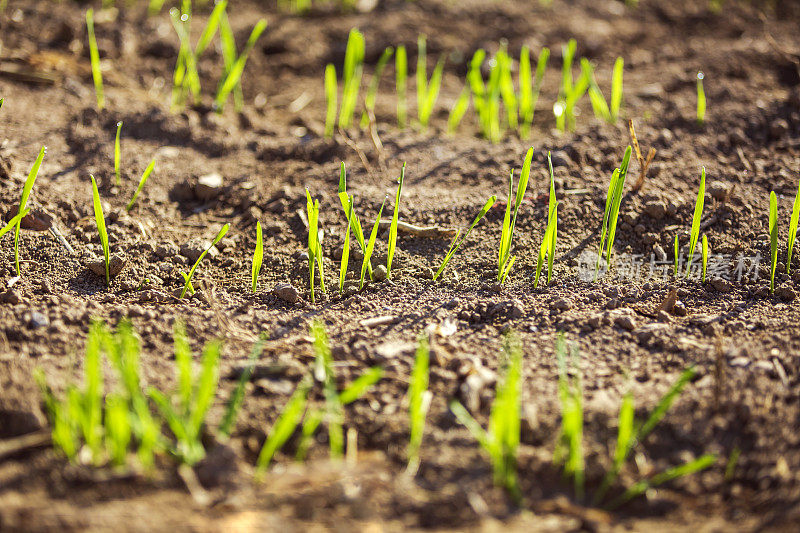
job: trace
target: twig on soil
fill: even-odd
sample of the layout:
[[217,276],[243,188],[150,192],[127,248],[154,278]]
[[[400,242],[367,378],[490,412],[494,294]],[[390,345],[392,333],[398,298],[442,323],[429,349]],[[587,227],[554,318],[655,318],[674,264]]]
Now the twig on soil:
[[[428,238],[453,238],[456,234],[458,230],[451,228],[445,228],[438,226],[418,226],[402,221],[398,221],[397,226],[398,231],[411,234],[417,237]],[[381,219],[379,223],[380,230],[384,231],[390,228],[391,224],[391,219]]]
[[640,173],[632,188],[633,191],[639,191],[643,185],[646,177],[647,170],[656,153],[655,148],[650,148],[647,158],[645,159],[642,155],[636,134],[634,125],[632,119],[629,119],[629,129],[630,135],[640,169]]
[[76,254],[75,250],[71,246],[66,240],[63,235],[55,224],[54,222],[49,229],[51,233],[68,252],[70,255],[75,256]]
[[372,318],[364,319],[359,322],[362,327],[374,327],[391,324],[395,323],[399,317],[392,315],[385,315]]
[[0,459],[10,455],[22,452],[30,449],[43,447],[48,445],[52,442],[51,431],[46,429],[5,440],[0,441]]
[[748,171],[752,173],[753,172],[753,168],[749,161],[745,156],[741,147],[742,146],[737,146],[737,154],[742,164]]

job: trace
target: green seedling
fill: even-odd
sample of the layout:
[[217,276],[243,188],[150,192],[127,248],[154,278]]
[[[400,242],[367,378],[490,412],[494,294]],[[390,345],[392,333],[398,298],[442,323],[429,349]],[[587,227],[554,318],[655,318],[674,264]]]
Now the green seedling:
[[[607,470],[599,488],[594,495],[593,502],[596,506],[603,501],[608,491],[616,481],[624,464],[636,446],[648,436],[662,419],[686,386],[696,375],[694,368],[690,367],[683,372],[669,390],[665,393],[645,420],[639,423],[635,422],[633,394],[629,392],[623,397],[618,420],[618,434],[611,468]],[[693,473],[708,467],[717,459],[714,455],[705,455],[700,458],[671,469],[635,484],[611,502],[608,507],[614,508],[645,492],[649,488],[662,484],[670,480]]]
[[199,372],[192,372],[192,355],[184,329],[180,323],[176,323],[174,334],[174,347],[178,389],[173,395],[168,395],[154,388],[148,388],[148,395],[152,399],[177,441],[170,451],[182,464],[194,465],[205,456],[205,450],[201,439],[206,417],[216,395],[219,377],[219,361],[220,343],[216,341],[208,343],[204,348]]
[[617,123],[622,100],[623,60],[621,57],[616,60],[613,71],[612,78],[612,86],[610,104],[606,102],[605,98],[596,82],[592,65],[587,59],[581,58],[581,64],[582,74],[589,80],[589,84],[588,92],[595,116],[611,124]]
[[[344,162],[340,163],[340,175],[338,192],[338,196],[343,209],[348,218],[357,241],[361,249],[362,253],[366,253],[366,243],[361,224],[357,214],[353,210],[352,219],[350,216],[350,205],[354,203],[354,198],[347,193],[346,178],[346,168]],[[368,273],[372,278],[372,266],[368,263]]]
[[156,160],[153,158],[143,173],[139,181],[137,188],[129,202],[126,207],[126,211],[130,211],[133,207],[139,195],[143,189],[149,177],[154,169]]
[[395,57],[396,82],[397,104],[397,112],[398,128],[405,129],[407,122],[407,55],[405,45],[399,45]]
[[454,135],[469,107],[471,90],[467,85],[462,90],[458,98],[451,109],[448,118],[448,123],[447,130],[449,135]]
[[575,126],[575,115],[574,111],[576,105],[590,87],[590,80],[585,71],[582,72],[577,81],[573,80],[572,67],[577,47],[576,41],[572,38],[562,49],[563,62],[562,65],[562,81],[558,99],[553,107],[557,128],[561,131],[573,130]]
[[365,130],[369,125],[371,118],[369,117],[374,117],[374,111],[378,89],[383,72],[394,51],[393,47],[389,46],[384,50],[377,63],[366,94],[364,102],[364,112],[362,113],[360,127]]
[[399,220],[399,207],[401,195],[405,172],[405,163],[403,163],[396,193],[393,215],[390,226],[387,259],[387,279],[391,279],[391,269],[393,258],[395,251],[398,231],[397,228]]
[[262,228],[259,220],[257,221],[256,228],[256,243],[253,255],[251,279],[252,279],[252,291],[254,294],[257,290],[257,283],[263,260],[263,243]]
[[[42,147],[29,173],[23,188],[18,213],[25,212],[27,203],[45,154],[46,148]],[[19,217],[15,225],[14,248],[15,265],[17,276],[21,275],[19,256],[19,235],[22,217]]]
[[120,136],[122,125],[122,121],[118,121],[117,125],[114,148],[114,168],[116,180],[116,185],[119,187],[121,184],[121,174],[120,163],[121,153],[120,140]]
[[704,204],[706,174],[704,166],[701,172],[701,179],[696,202],[691,229],[690,237],[689,250],[685,277],[688,277],[690,269],[699,237],[700,225]]
[[[573,349],[569,361],[566,343],[562,332],[558,337],[556,344],[556,353],[559,372],[558,386],[561,409],[561,428],[554,455],[554,463],[563,466],[564,475],[573,479],[575,494],[579,499],[583,499],[585,462],[583,451],[583,422],[584,418],[583,405],[582,379],[578,361],[577,350]],[[574,375],[570,377],[570,367],[574,367]]]
[[515,501],[519,502],[521,498],[517,478],[517,452],[520,440],[521,374],[522,350],[517,338],[508,336],[504,345],[508,365],[502,378],[497,381],[495,397],[489,419],[488,427],[485,431],[462,404],[455,400],[450,403],[450,409],[456,417],[469,431],[489,456],[493,466],[495,484],[502,486],[506,489]]
[[707,236],[704,234],[702,237],[702,275],[701,282],[704,284],[706,280],[706,276],[708,259],[708,247]]
[[349,198],[348,199],[349,206],[347,210],[347,223],[340,265],[339,287],[340,293],[343,293],[346,274],[348,269],[350,246],[350,236],[352,224],[354,216],[353,209],[353,200]]
[[344,406],[353,402],[363,396],[382,376],[383,370],[379,367],[373,367],[360,376],[341,392],[337,391],[332,354],[323,323],[316,321],[311,325],[311,334],[314,339],[313,346],[315,354],[314,377],[317,382],[321,383],[325,399],[325,411],[314,410],[310,412],[303,424],[302,433],[302,440],[297,453],[298,459],[304,458],[312,437],[319,425],[324,419],[327,423],[330,454],[331,458],[338,459],[344,456],[344,433],[343,429],[344,415]]
[[513,129],[518,128],[518,104],[511,73],[512,59],[503,46],[496,56],[496,61],[498,62],[500,90],[502,101],[506,111],[506,115],[508,126]]
[[275,454],[290,438],[300,423],[306,410],[309,382],[305,379],[297,387],[270,431],[257,459],[255,472],[257,481],[262,478]]
[[94,28],[93,9],[89,8],[86,13],[86,22],[90,56],[92,75],[95,88],[97,105],[98,109],[102,110],[105,106],[105,101],[102,74],[99,55]]
[[[229,75],[237,57],[235,37],[226,12],[223,13],[220,19],[219,27],[221,50],[223,58],[225,71],[225,78]],[[240,80],[233,89],[234,107],[237,112],[241,111],[244,104],[241,83]]]
[[264,339],[259,339],[253,347],[248,360],[248,365],[243,369],[236,386],[228,402],[221,422],[217,430],[217,434],[225,441],[229,438],[235,425],[236,420],[243,404],[247,384],[250,380],[254,371],[256,362],[263,351],[264,345]]
[[[388,198],[384,198],[378,213],[378,215],[374,224],[367,244],[364,253],[361,270],[360,279],[359,290],[363,289],[366,274],[374,249],[380,223],[382,213]],[[369,279],[372,279],[371,274]]]
[[435,281],[442,275],[448,263],[464,242],[468,237],[470,233],[496,202],[496,196],[492,195],[486,202],[465,233],[461,235],[462,230],[458,230],[451,243],[447,253],[443,261],[432,279]]
[[509,177],[509,188],[505,214],[502,228],[498,259],[498,281],[502,284],[508,275],[513,265],[516,256],[511,255],[512,247],[513,235],[520,206],[526,192],[529,179],[531,163],[533,155],[533,148],[530,148],[527,153],[524,162],[520,178],[517,184],[516,197],[513,202],[513,216],[512,213],[513,169]]
[[326,104],[325,137],[329,139],[333,137],[336,119],[338,92],[336,73],[334,64],[327,64],[325,72],[324,86],[326,97]]
[[769,207],[769,218],[768,223],[770,239],[771,264],[770,277],[770,292],[774,293],[775,284],[774,284],[777,262],[777,247],[778,241],[777,218],[777,199],[773,190],[770,194]]
[[190,42],[191,6],[188,2],[183,2],[183,12],[174,7],[170,11],[170,17],[174,28],[179,38],[180,45],[173,77],[172,104],[173,110],[186,104],[186,99],[191,95],[195,104],[199,103],[199,99],[201,87],[197,64],[201,55],[209,45],[217,31],[223,14],[227,6],[227,0],[220,0],[215,6],[196,45],[192,47]]
[[705,122],[706,106],[706,99],[703,82],[704,78],[704,72],[698,72],[697,77],[697,104],[696,121],[698,125],[702,126]]
[[527,46],[523,46],[520,53],[519,74],[519,82],[520,92],[519,99],[520,127],[520,138],[527,139],[530,135],[530,131],[546,68],[550,53],[549,48],[545,47],[540,51],[538,58],[536,67],[535,78],[532,79],[530,56],[530,52]]
[[229,229],[230,225],[226,223],[220,230],[212,242],[211,245],[202,252],[190,270],[188,274],[184,274],[185,283],[180,295],[180,298],[184,298],[187,291],[194,292],[191,281],[196,270],[202,260],[211,248],[212,248],[221,241]]
[[440,90],[444,65],[444,56],[440,57],[431,75],[430,81],[427,78],[427,69],[426,36],[421,34],[418,38],[418,54],[416,74],[417,105],[418,111],[418,119],[423,132],[427,127],[432,113]]
[[0,108],[1,110],[4,102],[4,98],[0,98]]
[[412,476],[417,472],[420,461],[419,455],[428,411],[432,400],[432,393],[428,390],[429,380],[429,372],[430,352],[429,341],[423,334],[419,339],[414,365],[411,374],[411,379],[408,391],[410,435],[407,451],[407,473]]
[[621,203],[623,196],[624,185],[632,151],[629,145],[625,151],[621,165],[612,174],[607,193],[603,220],[601,232],[601,237],[596,266],[595,277],[596,282],[604,249],[605,247],[607,266],[610,267],[617,225]]
[[27,208],[16,215],[4,226],[0,230],[0,237],[1,237],[13,229],[15,229],[16,225],[31,211]]
[[102,247],[104,260],[106,285],[110,285],[110,274],[109,270],[110,260],[110,255],[108,235],[102,205],[94,175],[90,175],[92,187],[92,192],[94,212],[95,219],[100,241]]
[[789,233],[787,245],[788,250],[787,255],[787,274],[790,273],[792,254],[798,230],[798,222],[800,218],[800,184],[799,186],[795,198],[790,222]]
[[507,119],[513,127],[517,124],[517,104],[510,72],[511,60],[503,46],[493,58],[488,80],[485,84],[480,70],[486,55],[484,50],[478,49],[473,56],[468,69],[467,80],[472,91],[476,110],[478,114],[482,135],[493,143],[499,142],[504,134],[504,129],[500,119],[500,111],[501,99],[506,108]]
[[350,126],[354,114],[358,99],[362,77],[365,51],[365,42],[363,34],[356,29],[352,29],[349,34],[345,56],[343,71],[343,88],[342,101],[339,113],[338,124],[342,129],[346,129]]
[[320,284],[321,290],[325,293],[323,258],[322,251],[320,234],[318,229],[319,217],[319,200],[312,200],[309,189],[306,189],[307,207],[307,218],[309,223],[308,244],[308,252],[309,260],[308,264],[310,288],[312,303],[315,303],[315,275],[314,270],[315,262],[319,272]]
[[731,452],[729,456],[728,460],[726,464],[724,478],[726,482],[730,482],[734,477],[736,470],[737,465],[741,454],[741,450],[737,445]]
[[674,259],[673,274],[676,279],[679,273],[679,235],[676,234],[674,242]]
[[266,19],[260,19],[253,28],[244,48],[241,53],[232,64],[226,74],[217,91],[214,105],[218,113],[221,113],[226,102],[230,94],[236,87],[240,87],[241,80],[246,62],[250,53],[258,40],[266,28],[267,24]]
[[550,151],[548,153],[548,162],[550,177],[550,186],[548,208],[548,216],[546,229],[537,260],[536,274],[534,284],[534,288],[538,287],[541,272],[545,257],[547,258],[547,285],[551,280],[557,237],[557,212],[558,202],[556,198],[554,177]]

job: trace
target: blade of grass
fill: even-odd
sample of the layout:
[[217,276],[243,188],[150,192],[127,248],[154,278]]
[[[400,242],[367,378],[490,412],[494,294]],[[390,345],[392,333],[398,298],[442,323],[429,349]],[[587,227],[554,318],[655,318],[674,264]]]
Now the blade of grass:
[[618,57],[615,62],[612,75],[612,85],[610,101],[610,110],[612,123],[616,123],[619,117],[623,95],[623,79],[624,61],[622,57]]
[[707,236],[704,234],[702,237],[702,277],[701,282],[705,284],[706,278],[707,267],[708,259],[708,247]]
[[449,114],[447,130],[449,135],[454,135],[463,118],[467,111],[469,106],[471,90],[467,85],[462,90],[459,96],[452,108]]
[[415,474],[419,465],[419,456],[426,418],[432,395],[428,390],[429,380],[429,368],[430,352],[429,341],[424,335],[420,335],[417,348],[408,391],[410,436],[407,451],[407,472],[411,475]]
[[398,231],[397,227],[399,219],[399,207],[406,166],[403,162],[398,183],[395,200],[394,209],[390,226],[388,247],[387,260],[387,279],[391,279],[391,270],[392,262],[395,251]]
[[103,252],[105,268],[105,272],[106,286],[110,285],[110,274],[109,270],[110,258],[109,244],[107,231],[105,223],[104,215],[98,189],[94,176],[90,175],[92,190],[94,213],[97,228]]
[[261,478],[275,454],[288,440],[294,432],[301,420],[306,407],[307,401],[308,384],[302,381],[289,400],[281,414],[273,426],[259,454],[256,465],[256,479]]
[[377,63],[366,94],[364,104],[365,109],[361,117],[361,121],[360,125],[362,129],[366,129],[369,124],[369,115],[374,113],[374,109],[378,90],[381,78],[384,70],[394,52],[393,47],[389,46],[384,50]]
[[257,290],[257,283],[263,260],[263,241],[262,228],[259,220],[257,221],[256,230],[256,243],[253,256],[252,265],[252,272],[251,276],[252,280],[252,291],[254,294]]
[[362,264],[359,289],[363,289],[365,276],[373,252],[380,223],[381,215],[386,203],[386,198],[385,198],[379,210],[378,215],[372,229],[363,259]]
[[787,255],[787,274],[789,274],[791,265],[792,253],[798,230],[798,222],[800,218],[800,183],[798,186],[798,191],[795,197],[790,223],[789,233],[787,246],[788,250]]
[[398,46],[395,58],[396,82],[397,104],[397,114],[398,128],[405,129],[407,122],[407,55],[405,45]]
[[117,125],[114,148],[114,168],[116,180],[116,185],[119,187],[121,184],[121,176],[120,161],[121,153],[120,140],[120,136],[122,125],[122,121],[118,121]]
[[325,71],[324,85],[325,89],[327,110],[325,124],[325,137],[329,139],[333,137],[336,119],[338,90],[335,66],[332,64],[327,64]]
[[685,277],[688,277],[691,265],[695,252],[696,247],[699,237],[700,224],[701,220],[704,203],[706,174],[705,167],[702,168],[700,186],[698,192],[693,218],[690,235],[689,252],[686,269]]
[[130,201],[126,207],[126,211],[130,211],[133,207],[139,195],[143,189],[150,175],[154,169],[156,160],[153,158],[143,173],[140,179],[136,190]]
[[777,245],[778,241],[777,218],[777,199],[773,190],[770,194],[769,207],[769,219],[768,223],[770,239],[771,265],[770,276],[770,292],[774,294],[775,282],[774,284],[777,262]]
[[222,112],[224,105],[230,94],[239,84],[249,55],[259,38],[266,28],[267,24],[266,19],[260,19],[253,28],[243,50],[231,67],[230,71],[218,90],[215,100],[215,107],[218,113]]
[[228,231],[230,225],[226,223],[220,230],[212,242],[210,246],[203,251],[194,264],[186,277],[186,281],[179,298],[183,298],[190,286],[193,275],[202,260],[211,248],[218,244]]
[[[23,213],[25,209],[45,154],[46,148],[42,147],[29,173],[23,188],[18,213]],[[17,221],[15,227],[14,248],[15,264],[17,276],[21,275],[19,259],[19,233],[21,226],[22,216]]]
[[242,406],[246,390],[246,385],[250,380],[254,371],[255,363],[263,352],[264,340],[260,340],[253,346],[248,360],[248,364],[243,370],[237,382],[237,384],[227,404],[224,414],[217,431],[218,435],[226,439],[230,436],[237,418]]
[[344,283],[348,269],[350,246],[350,235],[353,218],[353,201],[349,199],[349,206],[347,218],[347,224],[344,241],[340,266],[339,287],[340,293],[343,293]]
[[101,111],[105,106],[105,101],[102,74],[98,49],[95,35],[93,15],[94,11],[91,7],[85,14],[89,47],[92,75],[95,88],[97,106]]
[[701,126],[704,124],[706,111],[706,99],[703,82],[704,78],[704,72],[698,72],[697,77],[697,103],[696,120],[697,124]]
[[717,457],[713,454],[707,454],[696,459],[670,469],[664,472],[655,475],[649,479],[641,481],[635,484],[627,490],[609,505],[610,509],[618,507],[624,503],[644,493],[651,488],[658,486],[672,480],[698,472],[708,468],[716,462]]
[[339,117],[338,124],[342,129],[346,129],[350,126],[357,102],[362,78],[364,57],[365,53],[365,42],[363,34],[356,29],[352,29],[349,33],[345,57],[343,72],[343,83],[344,83],[341,107],[339,113]]
[[444,271],[449,261],[458,250],[474,228],[486,214],[496,202],[496,196],[492,195],[486,202],[467,230],[460,239],[461,231],[459,230],[454,238],[442,263],[433,278],[434,282],[438,279]]

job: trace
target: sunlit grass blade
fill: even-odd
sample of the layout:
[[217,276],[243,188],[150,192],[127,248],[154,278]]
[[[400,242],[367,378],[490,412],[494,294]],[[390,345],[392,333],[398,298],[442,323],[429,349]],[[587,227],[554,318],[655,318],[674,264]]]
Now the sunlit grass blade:
[[312,303],[315,303],[315,274],[314,270],[317,254],[321,247],[318,242],[319,237],[318,230],[319,200],[312,200],[309,189],[306,189],[307,206],[307,217],[309,225],[308,230],[308,259],[309,281]]
[[431,403],[432,395],[428,390],[430,353],[429,340],[422,334],[419,339],[408,391],[410,436],[407,451],[407,472],[411,475],[415,474],[419,465],[419,453],[422,441],[427,413]]
[[257,221],[256,228],[256,243],[253,256],[252,265],[252,291],[254,294],[257,290],[257,283],[263,260],[263,241],[262,228],[259,220]]
[[471,91],[469,87],[465,86],[449,113],[447,130],[449,135],[454,135],[469,107],[470,97]]
[[610,102],[610,111],[612,123],[616,123],[619,117],[623,96],[623,79],[624,61],[622,57],[618,57],[615,62],[612,75],[612,84]]
[[150,175],[154,169],[156,160],[153,158],[143,173],[140,179],[136,190],[130,201],[126,207],[126,211],[130,211],[133,207],[139,195],[143,189]]
[[434,68],[429,81],[427,78],[427,69],[426,36],[421,34],[418,38],[418,55],[416,75],[416,79],[418,119],[423,132],[427,127],[439,94],[444,66],[444,57],[441,57]]
[[397,102],[396,107],[398,126],[401,129],[405,129],[407,122],[407,53],[404,45],[399,45],[395,57],[396,83]]
[[[346,183],[346,171],[345,162],[340,162],[340,174],[338,196],[343,209],[350,220],[350,204],[354,202],[354,198],[348,195]],[[353,231],[362,253],[366,253],[366,244],[361,223],[357,214],[353,210],[353,215],[351,220],[351,224]],[[368,263],[368,274],[372,277],[372,266]]]
[[1,237],[11,230],[15,228],[18,223],[31,211],[27,208],[21,212],[16,214],[0,231],[0,237]]
[[324,86],[326,98],[326,105],[325,138],[333,138],[338,102],[338,85],[335,67],[333,64],[327,64],[325,71]]
[[799,186],[795,198],[791,215],[788,240],[787,245],[787,274],[790,274],[792,254],[798,230],[798,222],[800,218],[800,184]]
[[[542,48],[539,54],[536,67],[535,79],[531,81],[530,62],[528,47],[523,47],[520,58],[519,85],[520,83],[520,113],[521,117],[520,130],[520,138],[527,139],[530,134],[530,130],[544,77],[547,63],[549,59],[550,51],[547,47]],[[530,88],[533,82],[533,89]],[[523,61],[526,63],[523,67]]]
[[385,68],[392,56],[394,51],[393,47],[389,46],[384,50],[377,63],[365,96],[364,105],[365,111],[362,113],[360,125],[362,129],[369,127],[370,115],[374,115],[374,110],[376,101],[377,93],[382,75]]
[[581,500],[584,490],[584,467],[585,463],[583,451],[583,403],[582,380],[580,370],[575,362],[575,376],[570,378],[569,371],[570,363],[568,359],[566,343],[562,333],[557,337],[556,352],[559,371],[559,378],[558,385],[561,408],[561,431],[554,455],[554,463],[563,465],[564,475],[572,477],[576,496]]
[[343,405],[349,404],[360,398],[376,383],[383,377],[383,368],[376,366],[369,369],[356,379],[339,394],[339,402]]
[[381,205],[367,244],[362,263],[359,289],[363,288],[364,285],[365,275],[373,253],[380,223],[381,216],[386,203],[386,197]]
[[770,292],[774,294],[775,282],[774,284],[777,262],[777,248],[778,240],[777,217],[777,199],[773,190],[770,194],[769,207],[769,219],[768,223],[770,240],[771,264],[770,275]]
[[254,27],[241,53],[237,58],[218,90],[215,100],[215,105],[217,112],[221,112],[230,94],[240,83],[246,62],[250,53],[263,32],[266,29],[267,23],[265,19],[260,19]]
[[258,456],[256,464],[256,479],[261,478],[275,454],[288,440],[294,432],[302,419],[306,407],[309,385],[305,381],[300,383],[286,405],[270,431],[266,440]]
[[627,146],[619,171],[618,176],[616,181],[613,201],[610,215],[606,256],[609,266],[611,260],[617,225],[623,195],[624,187],[631,155],[631,147]]
[[122,121],[118,121],[117,125],[114,148],[114,168],[116,180],[116,185],[119,187],[121,184],[121,173],[120,162],[121,156],[120,137],[122,125]]
[[702,237],[702,275],[701,282],[705,284],[706,278],[707,267],[708,261],[708,247],[707,236],[704,234]]
[[248,364],[243,370],[237,381],[236,387],[231,395],[220,423],[217,430],[217,434],[225,440],[230,436],[243,403],[247,384],[250,380],[254,371],[255,363],[263,351],[264,341],[259,339],[253,347],[248,360]]
[[496,196],[492,195],[486,202],[467,230],[462,236],[461,230],[458,231],[453,240],[443,261],[432,279],[435,281],[441,276],[450,260],[458,250],[474,228],[486,214],[496,202]]
[[592,64],[585,58],[581,58],[581,66],[582,74],[589,80],[589,84],[588,92],[593,110],[596,117],[610,123],[612,122],[611,113],[608,105],[595,79]]
[[103,252],[105,268],[105,273],[106,285],[110,285],[110,274],[109,270],[110,260],[109,242],[102,205],[94,175],[90,175],[92,190],[94,213],[96,224]]
[[[20,204],[18,209],[18,213],[25,213],[26,206],[44,157],[47,148],[42,147],[26,179],[21,196]],[[21,221],[23,217],[19,217],[15,225],[14,252],[16,272],[17,276],[21,275],[19,256],[19,234],[21,226]]]
[[[225,76],[227,77],[236,61],[237,54],[235,37],[226,12],[223,12],[219,24],[220,42],[225,70]],[[240,80],[233,89],[234,107],[237,112],[241,111],[244,105],[241,83]]]
[[705,194],[705,186],[706,176],[705,167],[702,168],[700,186],[698,192],[691,229],[690,238],[689,249],[685,276],[688,278],[690,271],[690,269],[699,237],[700,224],[703,210]]
[[365,42],[363,34],[356,29],[352,29],[349,34],[345,56],[343,71],[343,86],[342,103],[339,112],[339,116],[338,123],[341,128],[345,129],[350,126],[357,103],[362,78],[364,57],[365,53]]
[[705,122],[706,106],[706,99],[703,82],[704,78],[704,72],[698,72],[697,77],[697,103],[696,120],[697,124],[702,126]]
[[679,250],[679,235],[676,234],[674,242],[674,253],[673,276],[677,278],[679,274],[679,259],[680,255]]
[[349,207],[347,211],[347,225],[344,240],[340,265],[339,288],[341,294],[344,289],[344,283],[348,269],[350,246],[350,236],[353,219],[353,200],[349,198]]
[[99,55],[94,28],[94,20],[93,16],[94,12],[91,7],[86,13],[86,22],[89,45],[90,58],[92,74],[95,89],[97,105],[98,109],[102,110],[105,106],[105,101],[102,74]]
[[397,227],[399,220],[399,207],[406,166],[403,162],[398,183],[395,200],[393,214],[390,226],[387,259],[387,279],[391,279],[391,271],[392,263],[395,252],[398,231]]
[[128,405],[122,397],[111,393],[106,399],[105,414],[105,423],[106,445],[108,451],[111,464],[115,466],[120,466],[125,465],[128,451],[128,446],[131,440],[131,425],[129,417]]
[[649,479],[641,481],[635,484],[627,490],[610,504],[609,508],[613,509],[626,502],[644,493],[651,488],[658,486],[672,480],[699,472],[710,467],[716,462],[717,458],[715,454],[706,454],[701,457],[672,468],[664,472],[655,475]]
[[555,192],[555,184],[551,156],[550,152],[548,152],[548,165],[550,177],[550,186],[548,208],[548,215],[546,228],[542,243],[539,250],[534,284],[534,288],[538,287],[542,267],[546,255],[548,267],[547,282],[549,284],[551,280],[553,263],[557,238],[557,210],[558,204]]
[[530,174],[530,170],[533,154],[533,148],[530,148],[527,153],[524,162],[521,174],[517,185],[516,196],[513,203],[513,216],[512,211],[513,169],[509,178],[509,189],[505,215],[504,217],[499,250],[498,273],[498,281],[502,284],[511,269],[513,258],[511,251],[513,236],[519,209],[527,189]]
[[518,127],[518,104],[511,73],[511,66],[512,60],[504,48],[498,52],[496,60],[500,69],[499,84],[500,82],[500,92],[506,112],[507,121],[510,128],[515,129]]
[[210,246],[203,251],[194,264],[186,277],[186,281],[180,295],[180,299],[184,297],[191,284],[192,278],[197,268],[202,260],[211,248],[218,244],[228,231],[230,225],[226,223],[220,230],[212,242]]

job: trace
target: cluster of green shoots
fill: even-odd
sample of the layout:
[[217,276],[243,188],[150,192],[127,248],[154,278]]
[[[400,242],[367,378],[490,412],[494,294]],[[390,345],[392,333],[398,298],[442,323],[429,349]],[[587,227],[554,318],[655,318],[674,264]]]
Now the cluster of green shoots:
[[214,107],[220,114],[231,94],[234,93],[234,104],[237,111],[241,110],[243,103],[241,88],[241,78],[249,55],[266,28],[266,20],[261,19],[255,24],[245,45],[241,52],[237,52],[234,36],[226,12],[227,0],[221,0],[215,5],[203,30],[195,45],[192,46],[190,32],[192,14],[190,1],[184,0],[180,8],[171,8],[170,13],[172,24],[179,38],[180,44],[177,60],[173,75],[172,104],[173,109],[180,109],[190,102],[197,105],[200,101],[201,86],[198,65],[201,56],[211,43],[219,29],[223,63],[223,75],[217,86],[214,98]]
[[631,147],[627,146],[621,165],[613,171],[607,193],[601,232],[600,243],[597,255],[597,260],[595,272],[595,281],[597,278],[604,250],[606,254],[606,265],[610,266],[621,203],[623,197],[624,185],[631,156]]
[[[701,171],[701,179],[696,201],[690,232],[689,250],[686,268],[684,276],[688,278],[698,242],[701,242],[701,254],[702,268],[701,281],[705,284],[708,258],[708,245],[707,236],[703,235],[701,241],[700,232],[701,220],[704,206],[706,173],[704,166]],[[680,273],[680,250],[679,235],[676,235],[674,243],[674,262],[673,273],[676,278]]]
[[497,278],[500,283],[503,283],[511,270],[516,259],[516,256],[512,255],[512,242],[519,209],[527,189],[530,174],[530,170],[533,154],[533,148],[530,148],[526,155],[519,180],[517,184],[516,194],[513,198],[513,184],[514,170],[510,171],[508,194],[505,213],[501,232],[501,236],[498,253],[498,274]]
[[[776,194],[773,190],[770,195],[768,229],[769,227],[771,271],[770,272],[770,292],[774,292],[775,286],[775,276],[777,268],[778,246],[777,202]],[[788,240],[787,243],[787,254],[786,271],[788,275],[791,271],[791,263],[794,245],[796,240],[798,229],[798,221],[800,218],[800,184],[796,193],[790,220]]]
[[[43,373],[39,370],[36,374],[51,423],[54,446],[72,461],[88,462],[97,466],[108,464],[118,467],[152,469],[157,454],[169,454],[181,464],[194,464],[206,456],[201,434],[207,427],[207,414],[217,394],[219,374],[219,342],[206,344],[198,371],[193,370],[192,356],[183,327],[176,324],[174,338],[177,391],[168,394],[152,387],[145,389],[140,373],[140,343],[129,322],[121,322],[116,332],[112,332],[101,322],[94,322],[90,329],[84,362],[84,384],[83,389],[69,385],[63,398],[57,397],[47,384]],[[214,433],[219,437],[228,438],[240,408],[244,385],[242,381],[227,404],[221,424]],[[115,386],[106,388],[103,376],[103,354],[115,373]],[[170,429],[170,435],[161,431],[164,425]]]
[[[593,505],[604,505],[609,508],[615,508],[643,494],[649,489],[678,478],[703,470],[716,463],[716,455],[707,454],[637,482],[610,499],[606,498],[609,490],[614,486],[625,463],[633,451],[657,426],[688,383],[695,377],[696,371],[691,367],[682,373],[669,390],[664,394],[643,422],[636,422],[633,394],[629,392],[623,398],[618,419],[618,433],[611,467],[607,470],[599,488],[595,491],[592,500]],[[582,500],[584,496],[584,483],[585,461],[583,450],[584,417],[581,378],[577,351],[574,346],[569,357],[563,334],[557,338],[556,351],[559,370],[559,396],[562,414],[561,430],[554,455],[554,461],[563,468],[564,475],[573,479],[576,496]]]

